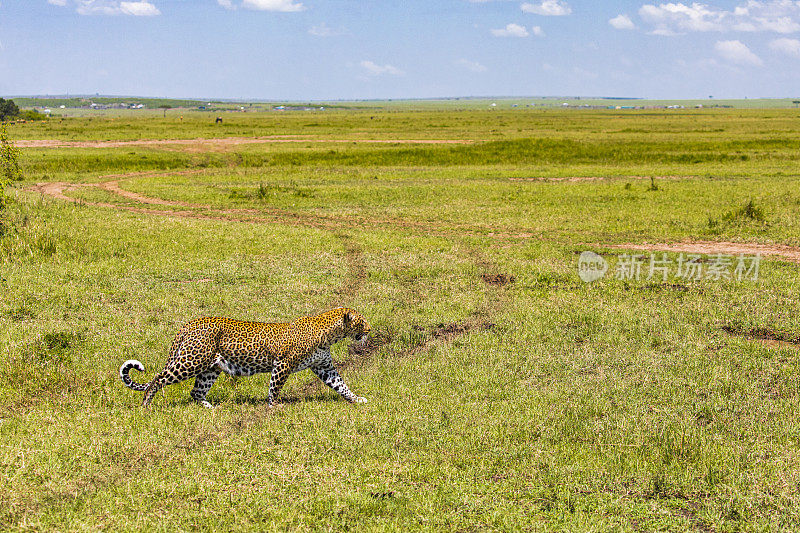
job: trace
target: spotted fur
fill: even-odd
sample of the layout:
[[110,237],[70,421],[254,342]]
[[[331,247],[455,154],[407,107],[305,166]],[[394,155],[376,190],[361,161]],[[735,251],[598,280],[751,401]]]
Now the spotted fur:
[[155,394],[163,387],[194,377],[196,382],[190,396],[204,407],[212,407],[205,396],[222,371],[232,376],[248,376],[264,372],[271,373],[268,401],[270,405],[274,404],[288,376],[295,372],[310,369],[324,382],[350,402],[366,402],[367,400],[352,393],[333,366],[330,346],[347,337],[364,342],[370,330],[370,326],[361,314],[349,308],[337,308],[315,316],[302,317],[290,323],[270,323],[252,322],[216,317],[198,318],[184,325],[173,340],[166,367],[147,384],[134,382],[129,375],[131,369],[144,371],[143,365],[137,360],[127,360],[120,368],[120,377],[128,388],[144,393],[143,406],[148,406]]

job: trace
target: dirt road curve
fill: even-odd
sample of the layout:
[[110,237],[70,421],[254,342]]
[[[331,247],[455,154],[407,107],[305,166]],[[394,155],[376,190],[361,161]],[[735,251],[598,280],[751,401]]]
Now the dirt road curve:
[[[450,236],[454,234],[463,235],[484,235],[495,238],[509,238],[513,239],[534,237],[529,233],[479,232],[474,226],[438,225],[433,223],[396,218],[383,218],[325,214],[316,214],[312,212],[297,212],[274,207],[262,206],[257,209],[249,208],[223,208],[207,205],[151,197],[123,189],[119,185],[120,179],[144,176],[163,176],[177,174],[203,173],[203,169],[173,172],[139,172],[127,174],[116,174],[104,176],[113,180],[96,183],[41,182],[27,189],[64,201],[90,206],[122,210],[132,212],[173,217],[192,218],[251,223],[278,223],[308,226],[326,230],[365,227],[381,227],[402,228],[421,232],[430,235]],[[70,191],[88,187],[97,188],[132,201],[138,205],[126,205],[115,203],[80,200],[66,194]],[[157,205],[187,208],[184,210],[160,210],[138,206]]]
[[315,139],[276,137],[257,137],[253,138],[235,137],[222,138],[168,139],[151,139],[108,141],[101,140],[95,141],[73,141],[48,139],[15,141],[16,146],[20,148],[113,148],[129,146],[187,146],[217,148],[248,144],[283,143],[360,143],[383,144],[470,144],[476,142],[471,140],[419,139]]

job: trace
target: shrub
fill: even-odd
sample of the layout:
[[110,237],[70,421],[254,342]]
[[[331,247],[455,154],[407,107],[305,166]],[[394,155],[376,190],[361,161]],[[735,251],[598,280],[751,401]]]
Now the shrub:
[[40,112],[34,109],[28,110],[23,111],[19,114],[19,118],[23,119],[27,121],[39,121],[48,119],[48,115]]
[[20,152],[9,138],[4,125],[0,125],[0,235],[5,233],[4,209],[6,205],[5,187],[11,183],[22,179],[22,174],[19,160]]
[[14,144],[8,136],[5,126],[0,125],[0,183],[4,187],[12,182],[22,180],[22,175],[21,168],[19,163],[20,151]]
[[719,218],[709,217],[708,222],[708,228],[715,233],[720,233],[729,227],[741,227],[746,225],[765,228],[769,225],[764,210],[751,199],[744,206],[725,213]]

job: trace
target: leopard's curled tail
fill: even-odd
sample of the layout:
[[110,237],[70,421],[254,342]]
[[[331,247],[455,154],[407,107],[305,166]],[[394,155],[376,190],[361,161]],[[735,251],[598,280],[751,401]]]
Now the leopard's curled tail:
[[150,383],[141,384],[133,381],[128,374],[132,368],[144,373],[144,366],[137,360],[126,360],[121,366],[119,370],[120,377],[126,386],[133,390],[142,392],[146,391]]
[[[126,360],[121,366],[119,370],[120,377],[126,386],[133,390],[141,392],[146,392],[154,382],[161,374],[157,375],[152,381],[145,383],[139,383],[135,382],[130,378],[129,373],[131,369],[135,369],[140,372],[144,372],[144,366],[139,360]],[[181,329],[176,336],[173,342],[170,352],[170,362],[174,360],[179,354],[180,348],[186,333],[185,329]]]

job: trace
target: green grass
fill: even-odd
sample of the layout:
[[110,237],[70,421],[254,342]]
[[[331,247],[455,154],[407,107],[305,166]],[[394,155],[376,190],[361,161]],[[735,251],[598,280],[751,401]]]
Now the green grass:
[[[490,125],[485,112],[383,110],[330,113],[320,126],[303,125],[297,115],[241,115],[230,135],[307,134],[336,137],[488,139],[473,145],[249,145],[203,153],[153,147],[26,149],[22,158],[26,180],[11,190],[0,254],[0,527],[9,530],[576,530],[796,530],[800,525],[800,487],[797,342],[800,323],[797,264],[764,257],[757,280],[618,280],[611,275],[588,285],[578,279],[577,256],[586,249],[602,253],[613,269],[620,251],[607,245],[693,239],[800,245],[796,110],[653,113],[509,112]],[[189,401],[190,382],[165,388],[147,412],[138,407],[142,396],[123,387],[116,370],[126,358],[142,360],[147,380],[162,368],[172,338],[180,325],[200,315],[281,321],[340,305],[360,309],[387,343],[368,356],[351,355],[344,343],[333,350],[348,386],[371,403],[349,405],[307,373],[290,377],[279,408],[266,407],[268,376],[219,380],[210,393],[211,412]],[[104,139],[221,136],[192,118],[190,128],[153,116],[139,119],[71,119],[13,126],[18,138]],[[65,192],[82,203],[66,203],[28,190],[37,182],[98,183],[107,174],[154,171],[117,180],[124,190],[196,207],[143,204],[91,186]],[[485,283],[482,274],[514,276],[505,286]],[[153,213],[93,206],[99,202]]]
[[386,107],[374,109],[332,109],[321,112],[252,112],[223,114],[223,124],[215,124],[216,113],[168,111],[166,118],[161,111],[123,112],[64,118],[54,117],[49,120],[9,125],[10,134],[18,139],[101,140],[178,139],[283,135],[325,139],[453,139],[492,140],[536,138],[606,141],[679,141],[724,142],[741,140],[758,141],[798,141],[796,122],[800,109],[649,110],[645,111],[613,110],[479,109],[472,108],[451,110],[435,108],[424,110]]

